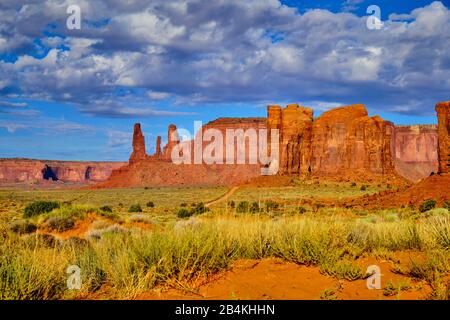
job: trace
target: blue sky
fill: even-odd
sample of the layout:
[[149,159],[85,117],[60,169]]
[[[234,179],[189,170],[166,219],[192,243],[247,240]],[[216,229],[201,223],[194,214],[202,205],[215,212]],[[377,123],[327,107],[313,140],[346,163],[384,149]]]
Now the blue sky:
[[[397,124],[435,123],[434,103],[450,98],[450,1],[396,0],[385,1],[263,0],[196,0],[152,1],[136,0],[126,3],[120,0],[99,1],[27,1],[5,0],[0,3],[0,157],[20,157],[69,160],[127,160],[131,150],[132,125],[141,121],[149,153],[153,150],[156,136],[160,134],[165,142],[168,123],[193,131],[193,120],[209,121],[219,117],[265,116],[267,104],[299,103],[314,108],[316,117],[330,108],[353,103],[365,103],[371,116],[377,114]],[[70,30],[66,27],[67,7],[76,3],[81,9],[81,30]],[[383,27],[379,30],[369,30],[366,25],[368,5],[380,6]]]

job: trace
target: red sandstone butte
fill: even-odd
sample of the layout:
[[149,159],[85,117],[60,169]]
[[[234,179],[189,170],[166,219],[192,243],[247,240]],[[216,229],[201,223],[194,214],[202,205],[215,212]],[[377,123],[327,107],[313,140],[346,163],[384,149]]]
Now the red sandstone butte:
[[438,138],[439,136],[438,145],[439,172],[440,173],[450,173],[450,110],[450,101],[445,102],[441,102],[437,103],[435,109],[437,113],[438,121]]
[[311,166],[314,175],[348,178],[367,177],[374,174],[383,177],[395,176],[393,156],[394,148],[392,141],[392,137],[394,133],[394,125],[390,122],[384,120],[377,116],[369,117],[365,106],[360,104],[337,108],[326,112],[313,122]]

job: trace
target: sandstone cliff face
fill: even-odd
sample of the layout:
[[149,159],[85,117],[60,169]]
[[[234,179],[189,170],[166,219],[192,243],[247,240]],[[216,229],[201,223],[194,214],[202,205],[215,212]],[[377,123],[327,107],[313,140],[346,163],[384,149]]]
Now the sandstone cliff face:
[[351,177],[366,176],[370,174],[393,175],[394,171],[392,136],[394,132],[393,124],[376,116],[369,117],[367,111],[363,105],[352,105],[331,110],[324,113],[313,122],[312,137],[312,143],[311,166],[313,174],[318,175]]
[[450,173],[450,101],[445,102],[441,102],[436,104],[436,109],[438,120],[438,153],[439,169],[439,173]]
[[129,162],[132,163],[138,162],[146,159],[147,155],[146,156],[145,139],[141,130],[141,126],[138,122],[134,126],[133,141],[132,143],[133,149],[132,153],[130,157]]
[[268,106],[268,116],[267,121],[268,129],[279,129],[280,135],[280,146],[279,155],[280,153],[279,170],[279,174],[306,174],[310,173],[311,141],[312,135],[313,109],[302,107],[297,104],[291,104],[282,110],[280,106]]
[[414,125],[410,126],[395,126],[395,167],[398,173],[407,178],[408,180],[415,181],[428,177],[433,172],[437,172],[438,167],[437,152],[437,143],[438,137],[436,125]]
[[64,161],[50,161],[26,159],[0,159],[0,184],[11,183],[38,183],[46,181],[55,181],[77,183],[84,183],[104,181],[108,179],[112,171],[126,164],[122,162],[86,162]]

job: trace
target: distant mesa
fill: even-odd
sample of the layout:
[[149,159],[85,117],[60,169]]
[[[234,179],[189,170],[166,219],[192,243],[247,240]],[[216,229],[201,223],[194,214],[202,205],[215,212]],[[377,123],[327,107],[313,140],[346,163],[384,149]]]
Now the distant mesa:
[[[267,109],[267,118],[221,118],[211,121],[203,126],[201,132],[213,128],[223,132],[227,129],[275,129],[279,130],[279,175],[284,176],[315,177],[345,181],[388,181],[401,183],[405,178],[411,181],[417,181],[428,176],[433,172],[447,173],[450,167],[449,136],[450,102],[437,103],[438,125],[426,125],[398,126],[377,116],[369,117],[366,107],[361,104],[340,107],[325,112],[314,120],[312,109],[295,104],[290,104],[283,108],[277,105],[269,105]],[[176,126],[172,124],[168,127],[168,142],[161,151],[161,137],[157,137],[155,154],[146,156],[144,138],[142,134],[140,124],[135,124],[133,139],[133,151],[128,165],[113,171],[111,176],[106,182],[100,183],[98,187],[157,186],[166,185],[232,185],[247,181],[260,175],[260,165],[249,164],[241,165],[217,164],[188,164],[176,165],[171,162],[171,151],[180,143],[194,143],[192,142],[180,142]]]
[[30,183],[40,183],[55,182],[62,183],[85,184],[96,183],[104,181],[110,177],[112,171],[127,164],[124,162],[92,162],[70,161],[41,160],[12,158],[13,159],[0,159],[0,184]]

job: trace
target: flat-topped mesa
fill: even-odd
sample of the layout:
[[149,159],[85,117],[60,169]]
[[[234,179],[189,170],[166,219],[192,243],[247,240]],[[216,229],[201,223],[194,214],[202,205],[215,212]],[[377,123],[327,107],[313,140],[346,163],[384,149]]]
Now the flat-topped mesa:
[[437,103],[435,109],[437,113],[438,121],[438,158],[439,166],[438,173],[450,173],[450,101],[445,102],[441,102]]
[[317,175],[331,175],[353,177],[363,174],[395,174],[394,165],[392,156],[394,152],[392,141],[395,126],[390,122],[386,121],[377,116],[369,117],[365,106],[360,104],[337,108],[326,112],[313,122],[311,164],[312,172]]
[[180,142],[179,136],[178,134],[176,125],[172,124],[171,123],[168,127],[168,135],[167,137],[168,141],[165,147],[163,148],[162,157],[165,160],[171,160],[171,156],[173,148]]
[[135,123],[134,127],[133,140],[132,144],[133,146],[133,150],[131,155],[129,161],[130,164],[142,161],[146,159],[147,158],[145,146],[145,139],[142,133],[140,123]]

